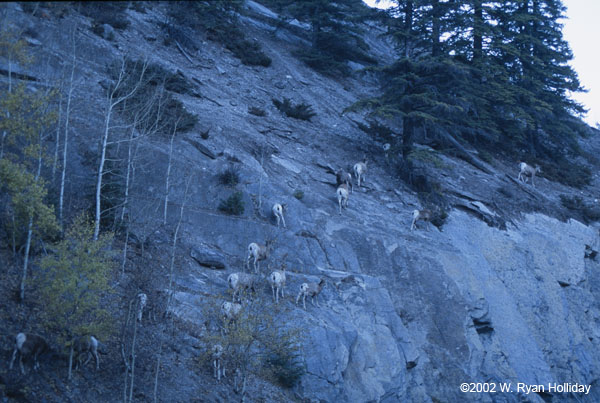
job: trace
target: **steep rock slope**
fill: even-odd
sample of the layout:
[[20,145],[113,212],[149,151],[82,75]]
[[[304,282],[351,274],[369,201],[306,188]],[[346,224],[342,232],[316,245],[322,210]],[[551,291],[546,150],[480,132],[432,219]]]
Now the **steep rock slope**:
[[[505,176],[516,174],[510,167],[497,166],[488,175],[465,163],[441,156],[446,168],[434,170],[454,197],[454,207],[442,231],[427,223],[420,223],[418,231],[409,231],[412,210],[419,207],[418,197],[391,175],[380,146],[363,133],[342,110],[375,88],[367,77],[338,80],[326,79],[299,63],[289,52],[295,41],[301,40],[302,31],[276,31],[267,11],[249,1],[249,13],[244,19],[245,29],[258,39],[273,62],[270,68],[246,67],[217,44],[203,40],[191,63],[175,46],[164,47],[157,22],[164,18],[164,4],[150,8],[146,14],[127,10],[133,25],[117,37],[114,45],[83,30],[80,99],[89,99],[81,107],[89,112],[86,120],[77,122],[79,159],[73,162],[92,175],[84,153],[95,152],[96,126],[101,121],[102,87],[97,84],[106,78],[105,64],[123,55],[146,56],[171,71],[181,71],[200,96],[178,95],[188,111],[200,117],[196,129],[174,140],[175,170],[168,214],[170,224],[176,223],[184,197],[184,181],[190,174],[193,181],[186,199],[176,275],[173,313],[182,323],[199,324],[206,320],[203,307],[209,300],[226,300],[226,275],[243,267],[248,243],[277,239],[270,261],[288,262],[288,290],[294,297],[302,282],[326,278],[327,284],[320,297],[321,307],[298,308],[290,296],[282,301],[284,320],[301,326],[305,336],[303,350],[307,372],[292,392],[255,392],[257,400],[308,399],[312,401],[599,401],[599,338],[598,263],[588,252],[599,250],[598,230],[573,220],[562,221],[542,213],[519,214],[504,205],[496,189],[503,187],[514,194],[512,204],[541,204],[540,210],[555,214],[557,209],[543,206],[566,189],[541,179],[536,191]],[[168,159],[168,139],[152,138],[140,146],[140,165],[132,194],[132,210],[144,211],[145,220],[134,225],[135,237],[148,240],[153,257],[169,252],[168,232],[161,226],[164,180]],[[202,392],[212,388],[211,379],[198,372],[195,356],[202,347],[195,331],[183,332],[182,341],[161,392],[164,400],[189,401],[196,392],[193,383],[203,383]],[[350,194],[349,208],[338,214],[334,177],[326,167],[348,168],[366,154],[371,158],[365,186]],[[216,207],[233,191],[219,184],[218,174],[233,165],[240,174],[245,211],[241,217],[224,216]],[[517,384],[577,383],[593,386],[589,395],[564,393],[526,394],[517,390]],[[284,117],[270,102],[285,97],[312,105],[317,114],[309,123]],[[63,57],[70,51],[64,42],[56,39],[65,30],[51,22],[35,22],[46,35],[41,52]],[[461,393],[462,382],[511,382],[511,393]],[[277,228],[269,210],[274,202],[286,203],[286,228]],[[383,58],[394,51],[372,30],[369,39]],[[209,256],[225,268],[215,271],[197,263]],[[265,109],[268,116],[260,118],[247,112],[253,106]],[[212,392],[206,400],[230,399],[226,392]],[[293,196],[299,189],[305,195],[300,199]],[[257,292],[269,294],[266,284]]]

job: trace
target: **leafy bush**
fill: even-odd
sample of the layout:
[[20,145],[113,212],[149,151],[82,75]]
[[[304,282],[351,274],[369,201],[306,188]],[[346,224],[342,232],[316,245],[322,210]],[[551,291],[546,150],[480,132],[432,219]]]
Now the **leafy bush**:
[[110,281],[113,264],[113,255],[110,249],[112,242],[112,234],[102,234],[96,242],[93,238],[94,226],[86,215],[80,214],[66,232],[64,240],[55,245],[53,254],[47,255],[41,259],[37,285],[44,308],[42,312],[44,327],[56,335],[61,342],[66,342],[76,335],[93,334],[101,340],[106,338],[113,328],[112,318],[102,302],[111,291]]
[[301,200],[304,196],[304,192],[301,190],[296,190],[293,195],[296,199]]
[[286,388],[292,388],[299,382],[302,375],[306,372],[301,360],[301,356],[298,349],[289,348],[284,351],[276,351],[267,358],[267,365],[280,385]]
[[589,167],[572,162],[563,157],[546,163],[542,162],[540,164],[542,167],[541,175],[553,181],[556,181],[565,185],[577,188],[582,188],[587,185],[589,185],[592,179],[592,173]]
[[377,64],[377,61],[365,52],[368,47],[364,41],[359,37],[348,33],[344,34],[333,32],[320,31],[317,35],[314,48],[304,49],[295,52],[295,56],[297,57],[314,70],[324,75],[333,77],[342,76],[347,76],[352,72],[347,62],[352,61],[368,64]]
[[121,30],[126,29],[130,24],[130,23],[126,16],[125,11],[128,5],[127,2],[108,2],[84,1],[80,3],[80,9],[82,14],[87,17],[92,18],[94,25],[110,24],[113,28]]
[[232,167],[229,167],[228,169],[222,172],[219,176],[219,182],[224,185],[229,186],[234,186],[238,184],[240,180],[238,172]]
[[579,212],[585,221],[589,223],[589,222],[600,221],[600,206],[594,205],[586,204],[580,196],[569,196],[564,194],[560,196],[561,204],[566,208],[572,211]]
[[227,214],[232,215],[242,215],[245,209],[244,207],[243,196],[242,192],[237,192],[233,193],[230,197],[225,200],[221,200],[221,202],[218,207],[219,210]]
[[319,73],[329,77],[348,76],[351,71],[347,63],[337,61],[328,54],[324,52],[316,51],[313,49],[303,49],[293,52],[293,55],[299,59],[312,69]]
[[294,105],[289,98],[284,98],[282,102],[276,99],[271,99],[276,108],[290,117],[297,119],[310,121],[311,118],[316,115],[311,106],[303,103]]
[[448,216],[447,210],[443,209],[442,210],[438,210],[434,211],[431,219],[430,222],[434,225],[440,229],[443,225]]
[[185,26],[206,31],[208,39],[222,44],[246,65],[251,65],[269,67],[272,60],[262,51],[260,45],[255,41],[248,40],[239,25],[234,11],[240,10],[241,1],[212,1],[210,2],[181,2],[170,8],[170,16],[173,21],[172,25],[180,27]]

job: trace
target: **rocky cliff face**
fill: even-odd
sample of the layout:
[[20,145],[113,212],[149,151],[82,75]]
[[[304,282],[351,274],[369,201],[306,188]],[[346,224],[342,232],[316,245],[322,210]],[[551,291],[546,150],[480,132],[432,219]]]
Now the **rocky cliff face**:
[[[599,248],[598,229],[566,218],[556,205],[558,194],[573,191],[540,178],[535,188],[515,182],[516,170],[498,163],[486,174],[464,162],[440,155],[443,164],[428,170],[442,182],[453,206],[442,230],[421,221],[417,230],[409,231],[413,209],[421,207],[416,196],[395,177],[378,144],[356,128],[357,115],[343,115],[344,108],[375,89],[367,76],[338,80],[323,78],[297,61],[288,49],[302,39],[300,30],[276,30],[268,12],[250,1],[243,23],[274,61],[270,68],[245,67],[217,44],[205,41],[190,61],[175,47],[163,46],[158,25],[166,5],[149,6],[147,14],[128,11],[132,25],[111,43],[82,29],[80,76],[86,78],[79,89],[82,108],[91,111],[87,121],[77,121],[79,159],[73,160],[85,170],[85,152],[94,152],[97,136],[93,128],[102,116],[92,111],[102,105],[102,89],[98,82],[106,78],[103,65],[125,54],[146,56],[170,71],[181,71],[200,96],[178,95],[188,111],[200,117],[195,130],[175,139],[174,187],[170,193],[169,223],[176,222],[183,199],[185,177],[192,176],[181,232],[173,311],[180,321],[197,324],[206,320],[202,308],[209,297],[226,298],[227,274],[242,269],[248,243],[277,239],[270,261],[286,260],[289,268],[286,298],[282,303],[285,320],[303,328],[306,374],[292,392],[256,392],[256,400],[305,399],[312,401],[600,401],[599,303],[600,267],[595,255]],[[168,139],[153,138],[140,145],[140,163],[132,194],[134,211],[142,211],[145,219],[136,223],[133,233],[150,244],[148,253],[157,258],[169,251],[168,232],[161,226],[164,180],[168,159]],[[184,333],[184,343],[171,355],[184,362],[170,370],[162,393],[165,401],[189,401],[197,391],[191,384],[198,382],[211,389],[213,380],[191,363],[200,345],[194,332]],[[339,215],[335,190],[335,178],[327,167],[348,169],[366,154],[370,159],[365,185],[350,194],[349,207]],[[245,213],[239,217],[222,214],[216,207],[233,190],[219,184],[217,174],[232,166],[240,173]],[[62,33],[60,24],[23,16],[16,5],[10,12],[42,32],[40,53],[60,57],[68,52],[67,45],[54,39]],[[273,107],[271,100],[285,97],[312,105],[317,114],[310,122],[288,119]],[[327,279],[318,307],[308,304],[306,311],[293,303],[301,282]],[[516,389],[518,381],[530,386],[567,383],[592,384],[590,394],[549,392],[527,394]],[[383,59],[394,52],[373,27],[367,41]],[[497,393],[461,393],[462,382],[496,383]],[[277,228],[269,210],[274,202],[286,203],[286,228]],[[252,106],[267,110],[264,118],[247,113]],[[214,401],[234,397],[223,392],[206,397]],[[500,393],[499,383],[512,383],[512,392]],[[265,281],[259,293],[271,293]],[[293,195],[302,190],[301,200]],[[592,187],[583,196],[592,196]]]

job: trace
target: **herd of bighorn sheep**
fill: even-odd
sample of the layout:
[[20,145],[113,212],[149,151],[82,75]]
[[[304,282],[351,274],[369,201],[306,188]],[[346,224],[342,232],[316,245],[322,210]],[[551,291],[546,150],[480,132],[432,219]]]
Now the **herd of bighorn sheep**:
[[[17,356],[19,357],[18,363],[22,374],[25,374],[23,359],[33,359],[33,370],[38,370],[40,366],[39,360],[40,356],[53,350],[52,349],[46,339],[39,335],[27,333],[18,333],[15,338],[15,345],[9,367],[11,371]],[[95,359],[96,369],[99,370],[99,358],[98,353],[105,353],[103,344],[98,341],[94,336],[88,335],[75,338],[71,343],[71,348],[75,362],[75,369],[82,365],[86,365],[92,357]],[[83,359],[83,355],[87,355],[87,359],[82,363]]]
[[[227,325],[236,321],[243,309],[242,293],[249,291],[255,292],[259,284],[260,262],[269,259],[274,240],[270,239],[263,244],[253,242],[248,245],[245,266],[249,271],[251,259],[253,262],[254,274],[243,272],[233,272],[227,278],[227,283],[232,292],[232,302],[226,301],[221,304],[222,332],[226,332]],[[20,371],[24,374],[23,358],[33,359],[33,370],[39,369],[39,357],[52,349],[43,336],[27,333],[18,333],[15,338],[15,345],[9,367],[11,371],[18,355]],[[72,354],[75,359],[75,369],[88,363],[93,356],[97,371],[100,365],[98,353],[102,352],[102,344],[92,335],[74,338],[71,343]],[[353,191],[353,175],[340,168],[336,173],[336,194],[340,215],[343,208],[347,209],[349,196]],[[295,306],[302,300],[303,307],[306,311],[306,298],[310,296],[312,305],[320,306],[317,298],[327,283],[323,277],[317,282],[303,282],[295,300]],[[284,292],[286,284],[286,265],[284,261],[280,270],[274,270],[265,278],[271,287],[273,301],[278,304],[285,296]],[[214,377],[219,381],[226,376],[224,361],[225,350],[221,344],[215,344],[210,351]],[[531,177],[531,184],[535,188],[534,179],[536,174],[541,172],[540,166],[533,167],[524,162],[520,162],[517,180],[527,184],[527,177]],[[413,210],[410,230],[417,228],[417,221],[431,221],[434,213],[430,209]],[[367,158],[353,165],[353,171],[359,188],[364,185],[367,168]],[[277,225],[287,228],[284,216],[286,204],[274,203],[271,210]],[[137,302],[136,320],[141,323],[144,310],[148,300],[146,293],[140,293],[136,296]]]
[[[232,302],[224,301],[221,306],[221,313],[223,324],[223,332],[227,331],[225,326],[236,321],[243,309],[242,294],[247,291],[255,292],[259,284],[260,262],[268,259],[273,245],[273,240],[267,240],[265,244],[253,242],[248,245],[245,261],[245,268],[250,269],[250,262],[253,261],[254,274],[243,272],[235,272],[229,275],[227,279],[228,288],[232,291]],[[340,216],[343,209],[347,209],[349,196],[353,191],[353,175],[343,169],[335,170],[336,186],[336,195]],[[319,306],[318,296],[326,285],[325,279],[321,278],[318,283],[314,282],[305,282],[301,284],[299,291],[295,300],[295,306],[302,300],[303,307],[306,311],[306,298],[309,297],[313,305]],[[278,304],[281,297],[283,300],[286,281],[286,265],[284,261],[280,270],[274,270],[265,278],[271,287],[273,301]],[[225,376],[224,355],[224,348],[219,344],[214,344],[211,353],[214,376],[219,382]],[[415,209],[412,214],[411,231],[417,228],[418,221],[428,222],[434,218],[434,211],[427,209]],[[519,168],[518,181],[526,182],[530,176],[533,187],[535,174],[540,172],[538,165],[534,168],[521,161]],[[368,163],[366,157],[362,161],[353,165],[353,171],[358,187],[364,186]],[[272,214],[276,221],[277,226],[287,228],[284,216],[285,204],[275,203],[271,209]]]

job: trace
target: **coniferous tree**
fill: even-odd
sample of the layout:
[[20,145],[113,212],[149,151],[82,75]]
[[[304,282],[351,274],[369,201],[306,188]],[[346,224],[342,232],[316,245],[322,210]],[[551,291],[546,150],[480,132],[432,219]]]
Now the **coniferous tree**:
[[548,158],[566,145],[576,148],[575,137],[584,131],[584,125],[577,118],[584,109],[568,97],[571,92],[582,90],[576,74],[568,64],[573,55],[563,38],[559,21],[565,15],[561,0],[512,0],[459,2],[438,0],[406,0],[396,2],[387,21],[389,34],[397,41],[400,56],[394,64],[375,70],[380,73],[381,95],[360,102],[354,107],[365,107],[375,115],[402,121],[402,155],[406,158],[410,154],[416,129],[426,138],[452,148],[465,155],[462,144],[469,143],[477,147],[494,147],[508,151],[525,146],[529,155]]

